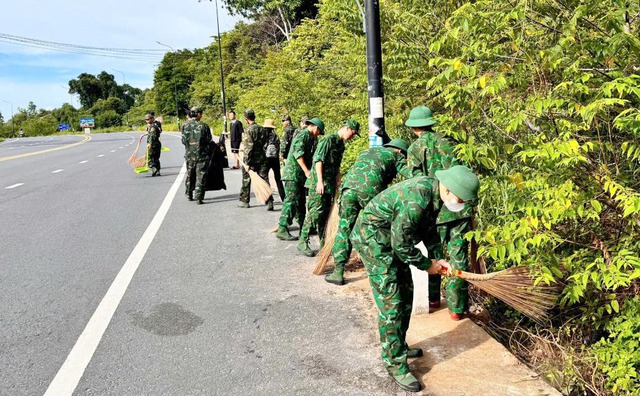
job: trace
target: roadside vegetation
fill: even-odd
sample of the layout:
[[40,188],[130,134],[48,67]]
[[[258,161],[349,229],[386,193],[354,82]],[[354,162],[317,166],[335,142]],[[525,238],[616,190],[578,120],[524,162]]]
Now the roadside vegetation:
[[[475,320],[566,395],[635,395],[640,387],[640,76],[640,1],[598,0],[425,1],[407,0],[381,0],[386,126],[391,137],[413,138],[403,123],[412,107],[427,104],[441,122],[436,129],[459,140],[458,153],[481,177],[482,183],[476,230],[467,235],[478,243],[478,260],[489,272],[519,265],[527,265],[542,282],[563,282],[563,290],[550,322],[536,323],[493,299],[476,292],[473,297],[478,313]],[[224,1],[230,9],[251,19],[252,23],[239,23],[221,39],[227,106],[241,115],[245,108],[255,109],[259,124],[266,118],[280,119],[282,114],[290,114],[295,121],[306,115],[322,117],[331,133],[349,116],[366,125],[368,107],[364,32],[360,10],[353,0],[291,1]],[[60,120],[94,115],[99,127],[123,126],[123,117],[141,124],[146,110],[153,108],[158,116],[184,118],[187,107],[195,105],[205,108],[205,119],[217,136],[222,130],[218,42],[205,48],[167,53],[155,72],[153,89],[136,92],[127,86],[127,102],[116,85],[83,101],[86,89],[69,85],[81,97],[82,109],[65,105],[57,112],[37,112],[35,107],[19,111],[13,119],[28,131],[46,125],[53,134]],[[345,173],[368,141],[365,136],[349,144],[342,167]],[[10,126],[3,122],[0,135],[6,137]],[[165,128],[176,125],[174,118],[164,124]]]

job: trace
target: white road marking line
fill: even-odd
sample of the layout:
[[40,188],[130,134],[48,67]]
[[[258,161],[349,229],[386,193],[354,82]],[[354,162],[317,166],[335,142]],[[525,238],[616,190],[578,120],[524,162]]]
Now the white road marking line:
[[11,189],[24,185],[24,183],[19,183],[9,186],[5,187],[5,189]]
[[111,153],[116,152],[116,150],[112,150],[109,152],[113,152]]
[[104,154],[100,154],[102,155],[98,155],[98,157],[104,157]]
[[123,149],[125,147],[119,147],[119,149]]
[[80,161],[79,164],[83,164],[88,162],[88,160],[82,160],[84,161]]
[[130,283],[162,223],[178,190],[182,185],[187,166],[183,165],[178,175],[157,212],[146,230],[126,261],[105,295],[60,369],[46,391],[44,396],[61,396],[72,395],[93,355]]
[[59,173],[64,171],[64,169],[58,169],[56,170],[55,170],[51,172],[52,174]]

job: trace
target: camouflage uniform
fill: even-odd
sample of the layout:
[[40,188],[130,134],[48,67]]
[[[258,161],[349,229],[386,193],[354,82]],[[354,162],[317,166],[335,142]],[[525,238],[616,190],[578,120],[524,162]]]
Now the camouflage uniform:
[[302,156],[307,167],[311,166],[316,138],[306,128],[299,131],[293,139],[282,177],[285,184],[285,199],[282,206],[282,210],[279,222],[280,227],[289,227],[292,223],[295,216],[300,228],[304,224],[305,218],[305,212],[306,196],[305,187],[306,175],[296,160]]
[[[316,228],[322,245],[324,241],[324,231],[334,195],[337,188],[336,184],[345,147],[344,141],[339,136],[337,132],[326,136],[318,142],[317,147],[313,156],[313,161],[311,173],[305,184],[309,191],[307,206],[308,206],[308,213],[301,231],[300,237],[301,241],[307,241],[309,237],[310,228]],[[316,191],[316,187],[318,178],[315,165],[318,161],[323,163],[323,179],[324,193],[319,195]]]
[[[269,183],[268,174],[268,170],[264,148],[267,143],[267,138],[266,131],[254,122],[248,126],[243,135],[244,156],[243,161],[245,165],[259,174],[261,178]],[[239,200],[248,205],[250,198],[250,189],[251,181],[249,173],[242,167],[242,186]],[[270,197],[266,204],[273,202],[273,197]]]
[[149,124],[148,123],[146,131],[148,135],[147,138],[147,144],[149,145],[148,160],[148,167],[154,172],[151,174],[155,175],[159,172],[161,168],[160,161],[160,157],[162,145],[159,139],[160,135],[160,130],[156,124],[153,122]]
[[349,236],[360,212],[370,201],[390,184],[399,172],[406,177],[411,177],[406,168],[406,160],[403,154],[397,152],[391,147],[375,147],[366,150],[360,154],[352,167],[343,180],[341,186],[338,229],[332,251],[335,263],[344,265],[349,259],[352,248]]
[[351,239],[355,250],[359,253],[366,268],[375,301],[379,311],[378,324],[384,365],[392,375],[409,373],[409,368],[406,361],[408,349],[405,339],[411,316],[413,296],[413,283],[409,265],[413,265],[422,270],[427,270],[431,265],[431,260],[423,255],[415,245],[427,238],[436,221],[440,202],[436,200],[434,191],[438,188],[434,178],[418,177],[395,184],[382,192],[369,202],[358,218],[351,235]]
[[210,128],[207,124],[192,118],[182,126],[182,142],[185,147],[185,158],[187,170],[185,184],[185,193],[188,198],[193,198],[193,192],[195,189],[195,199],[202,200],[205,194],[205,185],[210,158],[209,145],[212,140],[212,136]]
[[[464,165],[462,161],[458,160],[454,153],[456,142],[438,133],[426,131],[421,133],[417,140],[409,147],[407,158],[407,167],[413,176],[424,176],[435,177],[435,171],[450,168],[455,165]],[[451,301],[466,302],[468,298],[467,293],[467,283],[459,279],[449,279],[445,288],[447,302]],[[429,302],[440,302],[441,275],[429,275]],[[452,306],[448,304],[449,310],[456,313],[461,313],[466,309],[464,305],[457,304]],[[464,265],[462,262],[454,264],[454,268],[462,269],[468,266],[465,248],[463,257]],[[471,216],[472,209],[468,204],[463,212]],[[430,255],[431,257],[431,249],[427,246]]]
[[280,155],[283,159],[287,159],[289,151],[293,140],[294,134],[297,130],[293,125],[290,124],[283,128],[283,137],[281,143],[281,150]]

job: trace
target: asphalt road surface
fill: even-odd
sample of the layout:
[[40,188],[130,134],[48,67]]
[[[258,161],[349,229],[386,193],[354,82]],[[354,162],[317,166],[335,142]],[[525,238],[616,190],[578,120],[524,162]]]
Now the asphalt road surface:
[[395,386],[381,366],[376,326],[365,297],[336,296],[334,287],[312,273],[313,260],[297,254],[296,243],[279,241],[269,232],[278,220],[280,205],[271,213],[253,199],[251,209],[237,208],[241,177],[239,170],[225,170],[227,191],[208,192],[203,206],[184,198],[182,145],[177,134],[163,133],[161,142],[171,150],[161,154],[162,177],[134,173],[127,163],[140,133],[94,134],[90,140],[83,135],[14,139],[0,143],[0,390],[0,395],[355,395],[405,394]]

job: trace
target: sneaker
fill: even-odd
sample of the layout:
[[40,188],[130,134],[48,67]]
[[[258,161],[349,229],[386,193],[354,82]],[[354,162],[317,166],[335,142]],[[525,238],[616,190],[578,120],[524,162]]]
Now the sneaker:
[[250,204],[248,203],[241,203],[237,206],[240,208],[250,208]]
[[202,199],[199,199],[197,202],[198,205],[200,205],[204,203]]
[[464,316],[464,314],[462,313],[455,313],[451,311],[449,311],[450,318],[455,321],[457,321],[461,320]]
[[274,211],[274,205],[273,201],[269,201],[267,204],[267,211]]

